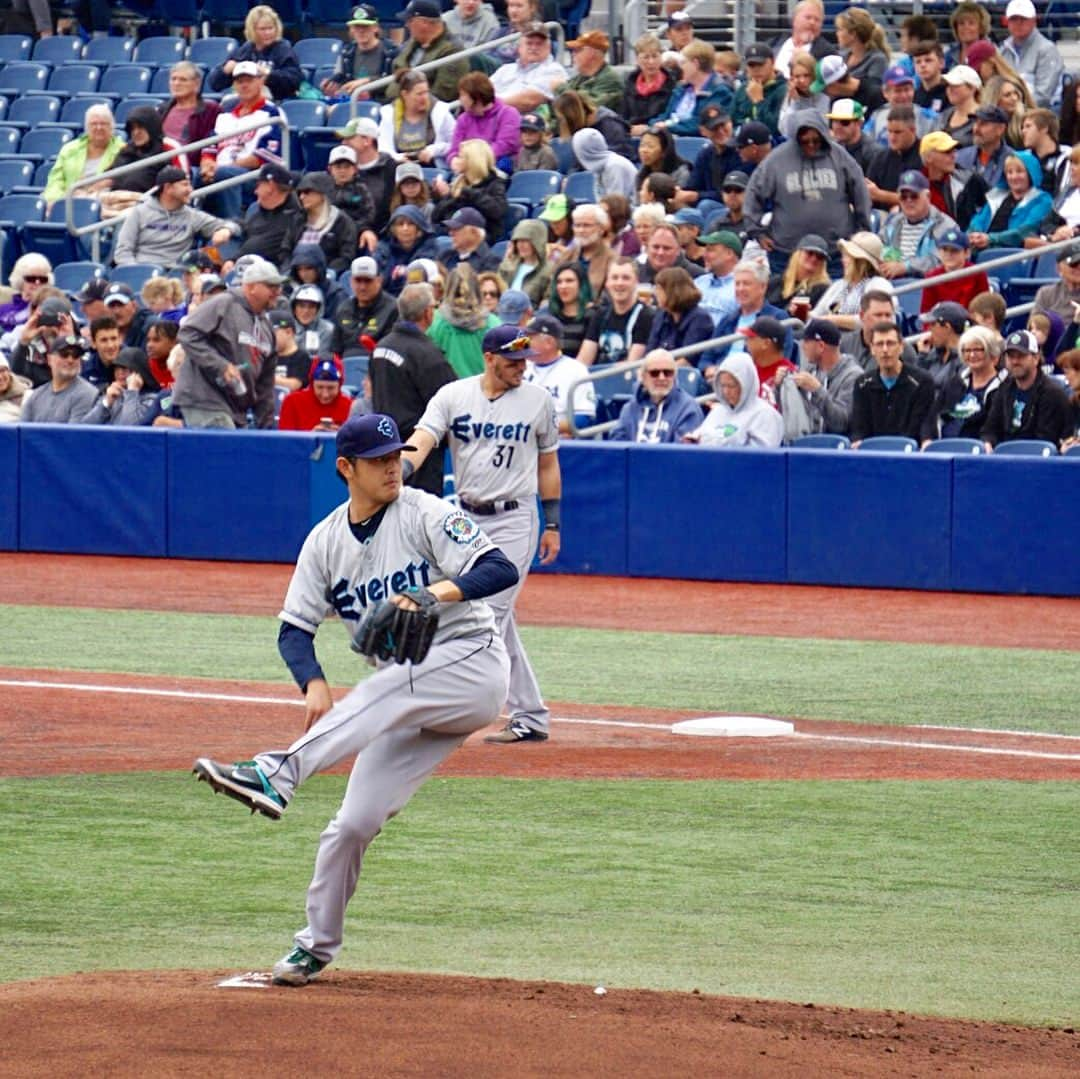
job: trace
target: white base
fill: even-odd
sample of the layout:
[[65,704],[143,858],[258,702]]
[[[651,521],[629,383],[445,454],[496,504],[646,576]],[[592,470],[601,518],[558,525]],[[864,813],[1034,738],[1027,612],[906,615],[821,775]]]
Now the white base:
[[248,972],[217,982],[217,988],[266,989],[271,988],[273,975],[269,972]]
[[716,716],[683,721],[673,724],[671,730],[673,734],[697,736],[730,737],[771,737],[794,734],[794,723],[769,718],[753,716]]

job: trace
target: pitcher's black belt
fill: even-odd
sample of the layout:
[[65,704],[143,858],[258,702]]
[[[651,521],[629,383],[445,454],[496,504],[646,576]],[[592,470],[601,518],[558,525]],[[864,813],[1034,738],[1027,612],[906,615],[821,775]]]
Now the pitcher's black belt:
[[459,504],[462,509],[474,515],[485,516],[490,516],[517,509],[520,504],[517,500],[511,500],[499,502],[471,503],[459,498]]

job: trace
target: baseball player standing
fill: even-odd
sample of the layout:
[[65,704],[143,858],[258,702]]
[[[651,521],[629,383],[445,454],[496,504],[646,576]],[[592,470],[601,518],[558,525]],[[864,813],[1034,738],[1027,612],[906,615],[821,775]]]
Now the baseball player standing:
[[405,451],[405,472],[418,467],[445,436],[450,442],[459,505],[469,513],[483,519],[485,531],[518,569],[518,581],[504,592],[488,597],[510,658],[509,721],[501,731],[486,738],[486,742],[511,743],[547,740],[550,717],[517,631],[514,606],[537,549],[539,527],[535,499],[539,492],[545,522],[538,539],[541,564],[551,563],[559,553],[561,478],[557,456],[559,434],[554,401],[545,388],[524,383],[525,361],[535,355],[527,335],[517,327],[504,325],[487,331],[482,341],[485,369],[481,374],[451,382],[435,392],[411,437],[416,451]]
[[[355,888],[365,852],[387,819],[398,813],[433,770],[472,733],[494,722],[507,696],[509,663],[492,611],[482,597],[511,588],[518,576],[514,566],[464,512],[427,492],[402,487],[401,451],[407,448],[390,416],[370,414],[347,419],[336,435],[337,470],[348,485],[349,499],[313,528],[303,546],[280,615],[279,651],[305,696],[306,733],[286,750],[260,753],[252,760],[229,766],[204,757],[195,762],[194,773],[213,788],[276,820],[307,777],[356,755],[340,809],[321,836],[307,902],[307,925],[295,937],[295,949],[274,966],[275,983],[304,986],[333,959],[341,947],[345,910]],[[358,651],[380,660],[375,674],[360,683],[336,707],[315,653],[314,640],[319,625],[336,611]],[[410,626],[397,638],[385,616]],[[415,647],[418,625],[424,648]]]

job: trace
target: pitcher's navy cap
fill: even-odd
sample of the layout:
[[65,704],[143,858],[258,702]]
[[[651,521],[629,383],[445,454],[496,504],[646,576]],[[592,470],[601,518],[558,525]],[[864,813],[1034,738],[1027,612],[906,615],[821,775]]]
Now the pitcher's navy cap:
[[375,413],[351,417],[338,429],[336,436],[336,448],[338,456],[349,458],[369,458],[380,457],[395,451],[416,449],[401,440],[399,430],[394,420],[388,415]]

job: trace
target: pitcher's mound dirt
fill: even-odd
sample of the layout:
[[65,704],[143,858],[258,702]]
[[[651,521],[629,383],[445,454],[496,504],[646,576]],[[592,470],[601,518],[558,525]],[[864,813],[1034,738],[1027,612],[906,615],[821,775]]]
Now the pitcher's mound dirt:
[[332,971],[305,989],[218,989],[214,983],[237,972],[99,973],[0,985],[0,1074],[7,1076],[337,1075],[394,1076],[770,1076],[1075,1076],[1080,1066],[1080,1040],[1075,1033],[922,1018],[896,1012],[872,1012],[697,995],[612,989],[600,997],[588,985]]

